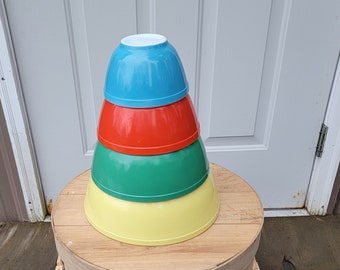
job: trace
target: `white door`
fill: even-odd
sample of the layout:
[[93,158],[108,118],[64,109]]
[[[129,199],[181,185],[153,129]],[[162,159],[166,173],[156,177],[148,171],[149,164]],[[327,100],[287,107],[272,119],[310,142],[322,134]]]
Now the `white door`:
[[190,94],[194,102],[201,125],[201,135],[205,143],[209,160],[218,163],[235,172],[247,180],[259,194],[266,208],[296,208],[304,205],[315,153],[315,147],[328,100],[339,51],[340,37],[339,6],[338,1],[268,1],[216,1],[190,0],[157,1],[153,0],[99,1],[82,0],[48,1],[29,1],[7,0],[5,4],[26,104],[46,201],[55,200],[62,187],[75,176],[91,166],[93,150],[96,140],[96,127],[103,98],[103,87],[107,65],[112,52],[122,37],[135,33],[154,32],[165,35],[177,50],[182,60],[190,86]]

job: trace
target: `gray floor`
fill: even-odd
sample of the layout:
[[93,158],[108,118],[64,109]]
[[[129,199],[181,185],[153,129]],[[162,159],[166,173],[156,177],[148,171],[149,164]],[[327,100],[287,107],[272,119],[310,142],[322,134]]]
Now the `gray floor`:
[[340,270],[340,215],[335,216],[317,217],[302,217],[280,218],[266,218],[262,232],[260,246],[256,257],[262,270],[303,270]]
[[55,269],[55,263],[57,258],[57,254],[54,242],[53,234],[50,223],[0,223],[0,270],[50,270]]
[[[265,221],[262,233],[260,246],[256,256],[261,270],[340,270],[340,215],[335,216],[317,217],[266,218]],[[50,223],[0,223],[0,269],[9,270],[30,270],[35,269],[40,270],[47,270],[54,269],[57,255]]]

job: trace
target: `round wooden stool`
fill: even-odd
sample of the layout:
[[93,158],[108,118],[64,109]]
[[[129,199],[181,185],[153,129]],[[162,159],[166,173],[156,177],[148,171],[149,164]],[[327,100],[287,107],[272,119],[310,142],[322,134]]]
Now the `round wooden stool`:
[[189,270],[194,269],[249,270],[259,269],[255,259],[255,254],[258,248],[263,221],[263,210],[262,205],[255,191],[243,180],[238,176],[227,170],[215,164],[210,164],[210,169],[214,177],[220,200],[220,212],[216,221],[207,231],[192,239],[177,244],[162,246],[150,247],[130,245],[113,240],[96,231],[88,222],[84,214],[83,205],[88,181],[90,177],[90,170],[85,172],[74,179],[63,189],[56,201],[52,214],[52,226],[59,258],[56,269],[76,270],[113,269],[125,270],[138,269],[142,270],[163,269]]

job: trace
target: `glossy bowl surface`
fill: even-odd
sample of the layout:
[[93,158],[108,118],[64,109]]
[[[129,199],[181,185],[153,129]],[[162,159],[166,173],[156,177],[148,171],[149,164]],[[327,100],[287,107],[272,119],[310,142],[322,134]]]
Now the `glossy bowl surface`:
[[187,147],[175,152],[159,155],[146,156],[128,155],[113,151],[107,148],[98,142],[95,150],[92,167],[92,177],[97,186],[109,195],[126,200],[145,202],[151,202],[169,200],[182,196],[192,191],[202,184],[208,175],[209,169],[204,147],[200,139]]
[[177,52],[164,36],[153,34],[137,34],[122,39],[120,44],[113,53],[108,67],[104,91],[105,98],[110,102],[117,105],[136,108],[158,107],[175,102],[183,98],[188,93],[188,86],[183,67]]
[[129,108],[116,105],[104,100],[98,127],[98,140],[105,146],[112,150],[126,154],[137,155],[157,155],[177,151],[193,143],[199,137],[199,126],[190,97],[188,96],[174,103],[165,106],[150,108]]
[[217,192],[214,183],[212,175],[209,175],[206,181],[199,187],[190,193],[178,198],[171,200],[151,203],[143,202],[134,202],[118,199],[107,194],[97,187],[94,182],[90,180],[85,198],[84,206],[86,216],[91,225],[100,232],[105,235],[116,240],[131,244],[151,246],[156,246],[176,243],[193,238],[209,228],[214,222],[218,214],[219,208],[219,204]]

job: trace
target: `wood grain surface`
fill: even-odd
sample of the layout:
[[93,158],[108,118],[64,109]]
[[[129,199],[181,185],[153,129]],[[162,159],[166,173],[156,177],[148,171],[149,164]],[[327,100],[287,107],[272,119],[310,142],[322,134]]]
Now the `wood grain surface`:
[[66,270],[89,269],[149,269],[181,269],[185,270],[196,269],[251,270],[258,267],[254,261],[254,257],[259,245],[260,234],[263,223],[263,210],[262,205],[255,191],[241,178],[229,171],[215,164],[210,164],[210,170],[214,177],[220,200],[220,213],[215,223],[206,231],[193,239],[172,245],[151,247],[137,246],[127,244],[113,240],[97,232],[88,222],[84,213],[83,206],[86,189],[90,174],[89,170],[75,178],[63,189],[58,198],[52,212],[52,226],[59,255],[64,264]]

